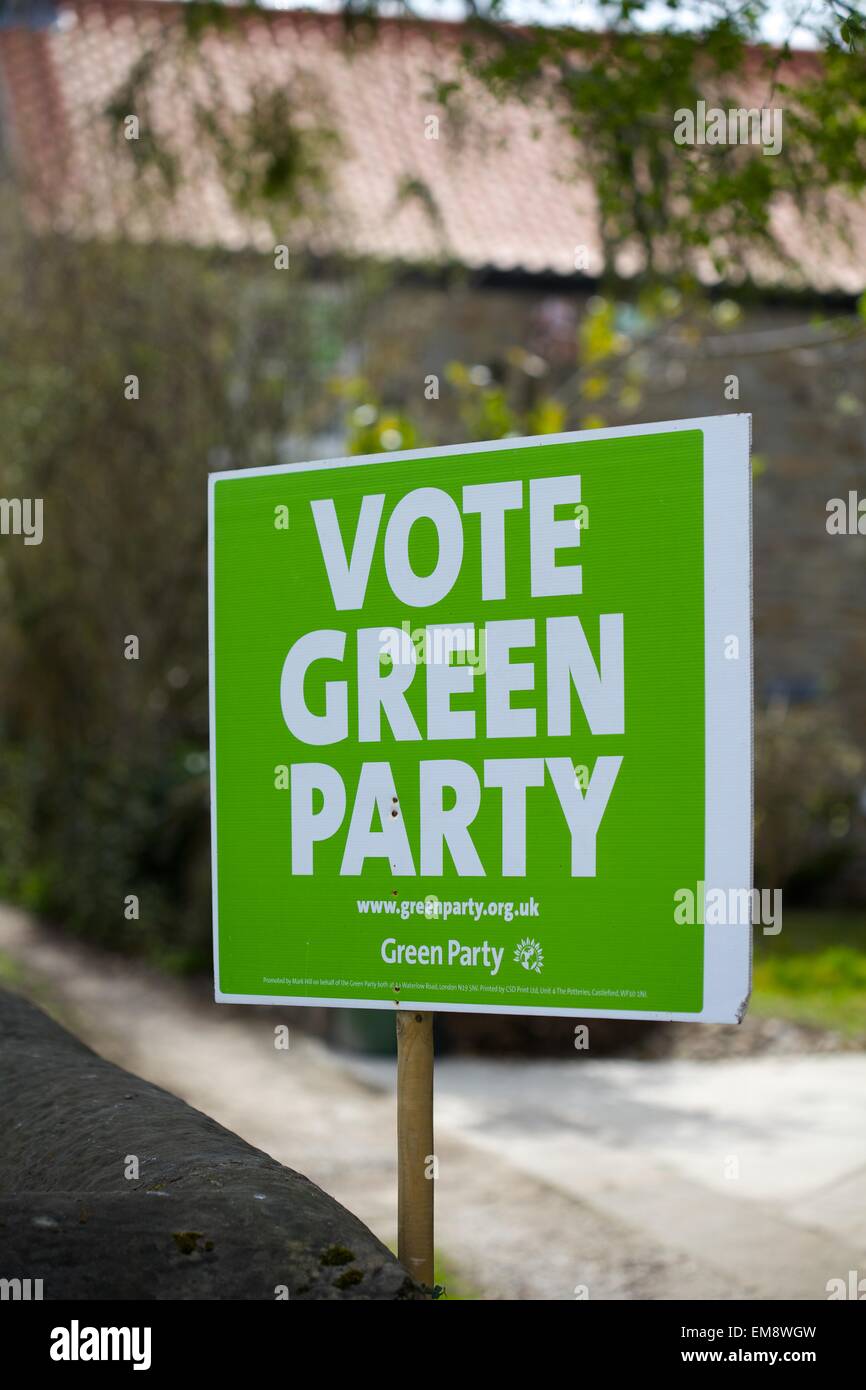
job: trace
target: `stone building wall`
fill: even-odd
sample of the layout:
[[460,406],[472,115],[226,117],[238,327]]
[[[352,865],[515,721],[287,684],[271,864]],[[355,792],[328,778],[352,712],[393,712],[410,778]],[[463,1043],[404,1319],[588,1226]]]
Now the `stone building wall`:
[[[866,500],[866,334],[836,344],[819,341],[828,331],[813,327],[815,307],[807,305],[750,307],[728,335],[715,331],[689,354],[670,354],[662,343],[650,347],[649,376],[641,408],[629,416],[600,407],[609,424],[662,420],[743,411],[753,416],[755,689],[758,706],[773,700],[832,703],[850,735],[866,748],[866,535],[830,535],[827,530],[827,500],[855,491]],[[567,354],[589,296],[585,293],[506,287],[480,288],[465,284],[446,291],[414,285],[388,295],[358,365],[422,422],[425,437],[439,442],[460,440],[460,425],[443,371],[452,359],[497,368],[513,345],[544,351],[553,364],[549,380],[553,395],[569,372],[549,334],[545,343],[539,323],[560,325],[560,353]],[[441,378],[439,402],[424,400],[424,381],[433,372]],[[725,382],[733,373],[739,380],[739,400],[725,399]],[[852,312],[840,307],[831,316]]]

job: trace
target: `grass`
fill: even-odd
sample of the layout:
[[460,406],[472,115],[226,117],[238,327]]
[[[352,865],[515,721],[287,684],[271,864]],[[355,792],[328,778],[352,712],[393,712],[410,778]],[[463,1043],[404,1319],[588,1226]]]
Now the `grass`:
[[23,989],[26,982],[25,972],[13,958],[4,952],[0,952],[0,986],[12,989]]
[[[483,1296],[454,1273],[453,1269],[440,1251],[434,1250],[434,1287],[438,1287],[443,1290],[437,1301],[459,1301],[478,1300]],[[397,1253],[396,1246],[389,1246],[396,1259]]]
[[0,987],[24,996],[52,1018],[70,1031],[76,1032],[75,1020],[69,1008],[59,1002],[56,993],[49,982],[32,973],[6,952],[0,951]]
[[443,1258],[440,1252],[436,1252],[434,1259],[434,1283],[444,1289],[441,1299],[448,1301],[458,1301],[477,1300],[482,1296],[458,1277]]
[[836,1030],[848,1037],[866,1037],[866,913],[785,912],[779,936],[764,936],[759,927],[755,931],[754,986],[750,1011],[766,1016],[783,1018],[808,1025]]

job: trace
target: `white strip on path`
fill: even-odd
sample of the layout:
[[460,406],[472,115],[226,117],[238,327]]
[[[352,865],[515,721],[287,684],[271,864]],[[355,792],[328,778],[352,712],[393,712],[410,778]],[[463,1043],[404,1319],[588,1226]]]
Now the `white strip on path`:
[[[856,1267],[866,1275],[866,1056],[846,1054],[705,1062],[623,1061],[514,1062],[439,1060],[436,1071],[436,1128],[508,1162],[523,1172],[644,1232],[665,1245],[699,1257],[726,1275],[748,1279],[767,1298],[826,1298],[826,1282]],[[387,1062],[365,1060],[352,1066],[371,1083],[391,1088],[393,1070]]]

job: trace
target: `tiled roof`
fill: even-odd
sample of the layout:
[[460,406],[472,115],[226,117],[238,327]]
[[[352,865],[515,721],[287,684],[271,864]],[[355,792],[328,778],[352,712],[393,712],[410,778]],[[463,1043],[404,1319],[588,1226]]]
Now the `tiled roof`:
[[[124,235],[234,248],[272,249],[276,240],[325,256],[374,257],[416,264],[447,260],[469,267],[575,275],[575,248],[585,247],[581,270],[591,276],[602,268],[593,189],[551,112],[473,91],[470,121],[461,134],[442,119],[439,139],[427,138],[426,118],[443,115],[432,94],[433,83],[453,77],[459,60],[460,26],[383,21],[376,41],[346,46],[338,17],[294,11],[249,18],[201,39],[210,70],[218,75],[220,107],[243,117],[254,93],[284,91],[308,104],[313,119],[338,135],[340,152],[329,157],[327,204],[297,217],[281,237],[264,217],[239,210],[198,134],[187,94],[203,76],[185,75],[169,45],[157,68],[153,100],[141,123],[151,122],[179,156],[181,176],[172,202],[145,213],[128,157],[104,117],[105,106],[142,55],[177,25],[178,6],[153,0],[59,0],[54,23],[0,29],[0,111],[14,162],[29,188],[34,213],[78,234]],[[759,283],[803,284],[822,291],[858,293],[866,286],[866,212],[861,206],[849,211],[855,244],[828,252],[826,238],[807,228],[792,208],[780,206],[774,213],[774,234],[801,268],[799,273],[763,257],[753,257],[748,272]],[[618,267],[626,275],[638,267],[625,259]]]

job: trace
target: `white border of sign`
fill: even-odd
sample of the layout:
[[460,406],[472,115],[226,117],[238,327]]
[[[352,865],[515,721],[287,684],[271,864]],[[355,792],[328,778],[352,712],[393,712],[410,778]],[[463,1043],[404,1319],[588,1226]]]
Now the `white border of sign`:
[[[213,473],[209,475],[208,506],[209,687],[212,873],[215,1001],[224,1003],[416,1010],[730,1023],[742,1020],[751,988],[752,925],[704,926],[704,1008],[698,1013],[437,1003],[422,1001],[368,1000],[234,994],[224,994],[219,987],[215,726],[213,500],[215,483],[223,479],[362,466],[369,464],[567,443],[699,429],[704,433],[705,705],[706,725],[705,892],[752,887],[753,727],[750,415],[736,414],[370,455]],[[725,659],[725,639],[732,634],[739,639],[739,660]]]

